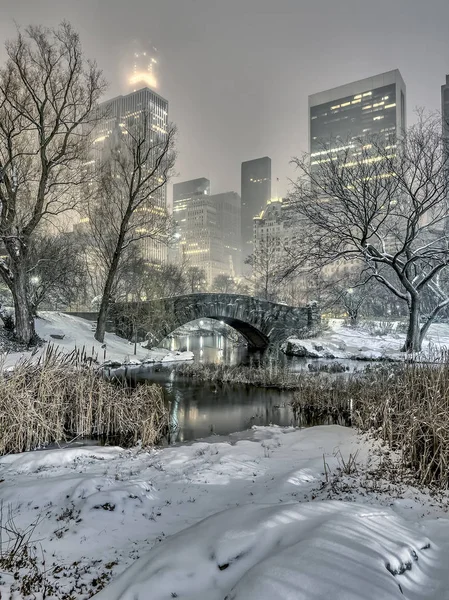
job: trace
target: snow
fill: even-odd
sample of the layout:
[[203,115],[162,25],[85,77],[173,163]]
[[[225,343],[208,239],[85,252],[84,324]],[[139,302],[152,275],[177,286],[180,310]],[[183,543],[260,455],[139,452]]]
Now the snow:
[[[16,527],[25,528],[42,514],[35,532],[47,560],[64,568],[64,576],[56,580],[61,591],[70,591],[79,600],[87,599],[102,575],[113,576],[110,584],[94,598],[101,600],[163,600],[177,597],[190,600],[281,600],[362,599],[449,600],[449,574],[446,569],[449,546],[448,494],[438,496],[375,478],[372,469],[383,459],[380,447],[347,427],[325,426],[299,430],[275,427],[256,428],[221,441],[210,440],[184,445],[152,450],[88,447],[47,450],[0,458],[0,501],[12,507]],[[357,453],[357,472],[344,476],[341,463]],[[14,583],[10,575],[0,574],[0,595],[7,597]]]
[[[94,323],[84,319],[63,313],[49,312],[41,312],[41,318],[36,319],[36,331],[40,338],[55,346],[64,352],[69,353],[76,349],[85,349],[88,355],[98,356],[99,362],[112,361],[134,367],[139,367],[144,363],[185,361],[193,360],[193,352],[176,352],[160,348],[150,350],[143,348],[139,343],[136,347],[136,355],[134,355],[134,344],[112,333],[105,333],[105,346],[94,339]],[[31,357],[31,351],[11,353],[6,356],[3,365],[7,367],[14,365],[19,359]],[[34,356],[38,357],[45,349],[48,344],[44,344]],[[64,336],[63,339],[54,339],[51,335]]]
[[[319,354],[318,358],[326,358],[326,354],[330,354],[339,359],[349,359],[355,357],[365,360],[377,360],[382,358],[403,359],[405,355],[399,351],[405,340],[405,333],[396,330],[398,323],[392,323],[393,330],[384,336],[372,335],[361,325],[355,328],[344,326],[343,319],[329,319],[329,328],[320,335],[311,339],[303,340],[299,338],[290,337],[288,341],[291,345],[308,349],[312,353]],[[422,355],[416,358],[426,359],[434,353],[449,347],[449,324],[443,323],[435,323],[430,326],[429,331],[423,344]],[[323,348],[321,352],[316,352],[315,346]]]

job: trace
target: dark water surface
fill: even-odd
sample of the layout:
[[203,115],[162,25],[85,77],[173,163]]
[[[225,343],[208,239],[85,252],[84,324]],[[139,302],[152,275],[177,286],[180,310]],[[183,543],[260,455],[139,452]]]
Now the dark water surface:
[[[293,392],[242,385],[218,384],[193,381],[192,379],[179,377],[165,368],[155,367],[136,372],[135,378],[138,382],[147,381],[159,383],[163,388],[170,407],[170,443],[189,441],[214,435],[225,435],[250,429],[254,424],[263,426],[273,424],[283,426],[294,425],[294,418],[290,403],[293,396]],[[293,370],[303,370],[307,368],[307,361],[303,359],[294,359],[287,357],[280,351],[264,355],[259,352],[250,352],[246,346],[237,346],[231,341],[220,335],[209,336],[184,336],[167,339],[163,346],[171,350],[190,350],[195,354],[194,362],[232,365],[243,364],[266,364],[268,369],[273,364],[287,365]]]

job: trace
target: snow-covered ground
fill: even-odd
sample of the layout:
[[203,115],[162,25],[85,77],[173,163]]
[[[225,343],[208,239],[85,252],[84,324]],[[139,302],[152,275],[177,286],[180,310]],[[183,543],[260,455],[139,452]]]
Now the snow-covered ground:
[[[404,359],[404,354],[400,350],[405,340],[405,333],[395,330],[399,323],[392,323],[394,330],[382,336],[370,334],[367,329],[362,326],[355,328],[344,326],[343,319],[330,319],[329,328],[318,337],[306,340],[293,337],[289,338],[290,344],[304,347],[313,354],[326,358],[326,354],[330,354],[336,358],[347,359],[356,357],[366,359],[376,359],[387,357],[394,359]],[[416,358],[425,359],[443,348],[449,348],[449,324],[443,323],[435,323],[430,326],[428,334],[423,344],[422,354]],[[322,349],[316,350],[315,346]]]
[[[193,360],[193,352],[172,352],[168,350],[159,348],[150,350],[144,349],[139,343],[136,348],[136,355],[134,355],[134,344],[112,333],[105,333],[105,346],[94,339],[94,323],[81,318],[57,312],[42,312],[39,319],[36,319],[36,331],[40,338],[58,347],[65,352],[70,352],[76,348],[80,349],[84,348],[89,355],[98,356],[99,363],[108,360],[123,363],[125,362],[139,364],[147,362],[165,362]],[[5,361],[5,366],[13,365],[22,358],[31,356],[31,352],[9,353]],[[47,343],[37,351],[36,357],[46,348]],[[51,338],[52,335],[63,336],[63,339]]]
[[[34,535],[46,560],[46,577],[62,590],[81,600],[111,579],[111,583],[95,597],[99,600],[168,600],[172,598],[203,600],[329,600],[449,599],[449,544],[448,495],[430,495],[407,486],[384,481],[372,470],[385,459],[380,449],[351,429],[331,426],[298,430],[267,427],[232,436],[227,441],[209,442],[146,451],[91,447],[41,451],[0,458],[0,499],[5,507],[10,506],[15,526],[22,530],[38,519]],[[0,596],[8,599],[11,587],[19,584],[3,572],[0,576]],[[351,464],[351,474],[343,474],[344,465]]]

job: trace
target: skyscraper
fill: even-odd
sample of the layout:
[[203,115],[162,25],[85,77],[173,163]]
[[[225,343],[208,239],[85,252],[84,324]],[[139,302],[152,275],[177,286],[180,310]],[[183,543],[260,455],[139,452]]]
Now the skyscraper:
[[441,88],[441,107],[442,119],[443,135],[445,140],[446,150],[449,154],[449,75],[446,75],[446,82]]
[[327,155],[331,149],[338,158],[338,152],[350,148],[351,141],[373,135],[383,136],[386,146],[395,147],[396,141],[406,126],[406,86],[398,69],[309,96],[309,147],[312,169],[314,164],[319,164],[320,158]]
[[[168,125],[168,101],[147,87],[145,87],[135,92],[114,98],[99,105],[98,110],[99,121],[96,125],[92,156],[95,163],[100,162],[120,132],[123,127],[135,127],[137,122],[148,129],[144,134],[146,139],[152,140],[152,136],[157,136],[162,140],[167,135]],[[166,260],[167,250],[165,245],[143,237],[141,244],[142,253],[145,259],[152,263],[159,263]],[[167,191],[165,185],[155,192],[154,199],[154,204],[157,209],[166,211],[167,201]]]
[[241,232],[242,254],[243,260],[253,252],[253,219],[266,207],[267,203],[271,198],[271,159],[268,157],[261,158],[243,162],[241,166]]
[[193,199],[206,195],[210,195],[210,181],[205,178],[199,178],[193,180],[177,183],[173,185],[173,216],[177,224],[178,229],[181,230],[186,218],[186,212],[188,204]]
[[241,275],[241,258],[242,251],[241,246],[241,230],[240,226],[241,220],[241,200],[239,195],[235,192],[231,191],[212,195],[211,199],[217,211],[217,234],[221,236],[222,244],[222,255],[225,266],[228,269],[224,272],[234,278]]

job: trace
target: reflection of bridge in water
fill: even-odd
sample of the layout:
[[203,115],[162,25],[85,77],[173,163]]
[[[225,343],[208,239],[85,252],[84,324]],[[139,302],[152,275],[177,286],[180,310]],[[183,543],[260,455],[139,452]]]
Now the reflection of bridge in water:
[[140,333],[148,336],[152,345],[158,345],[162,340],[179,327],[197,319],[208,318],[224,322],[241,333],[250,347],[262,349],[271,344],[279,343],[292,335],[303,333],[312,328],[319,321],[319,314],[316,305],[293,307],[243,295],[216,293],[200,293],[137,303],[123,303],[114,305],[112,317],[116,324],[117,332],[130,337],[135,327]]

